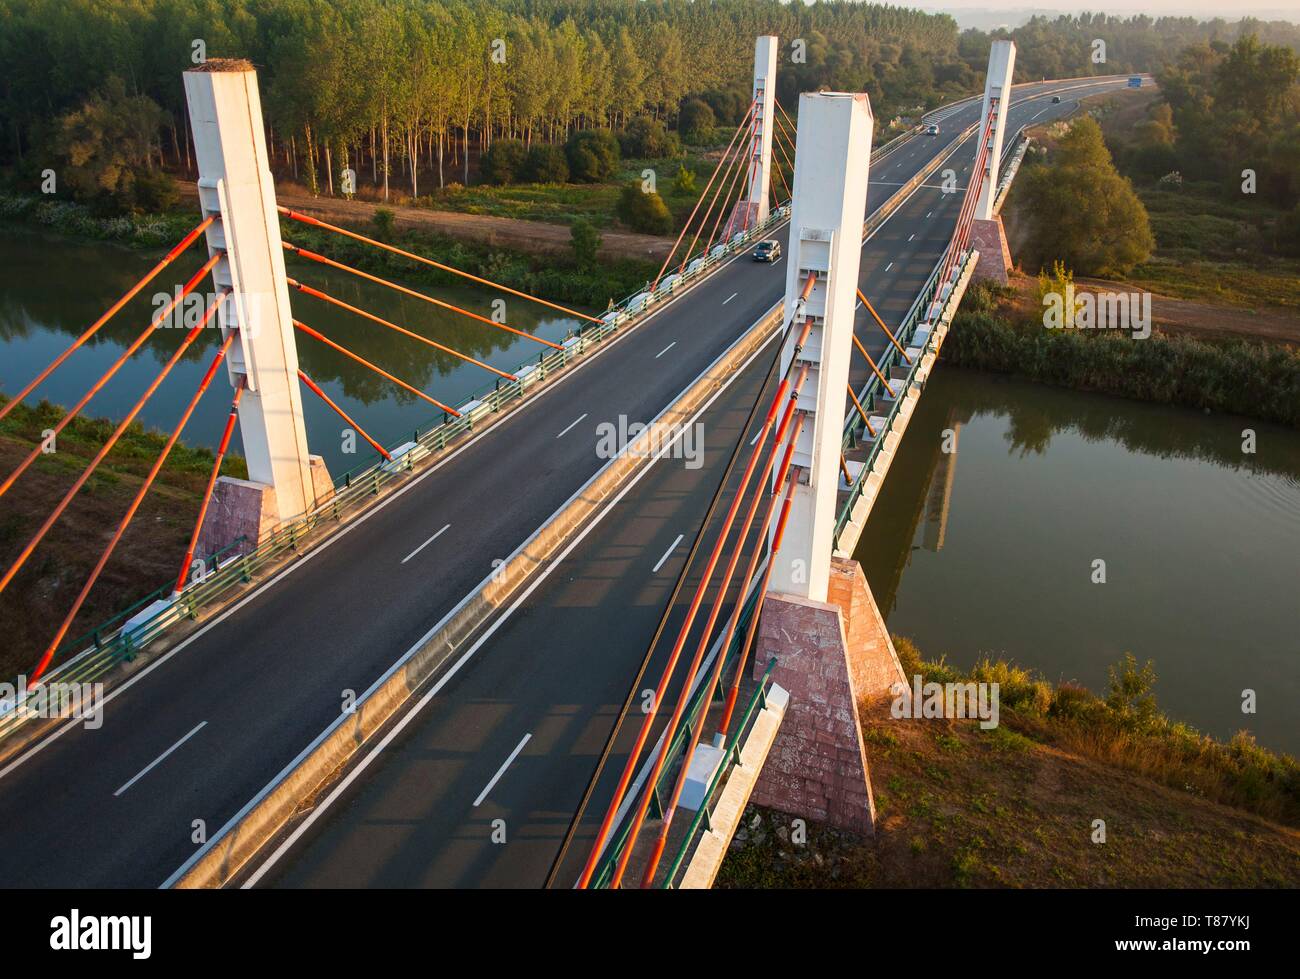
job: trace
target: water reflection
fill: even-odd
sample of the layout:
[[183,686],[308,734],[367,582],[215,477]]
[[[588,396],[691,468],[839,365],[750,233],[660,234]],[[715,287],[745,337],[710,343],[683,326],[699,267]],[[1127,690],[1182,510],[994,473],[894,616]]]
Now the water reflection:
[[[1295,752],[1300,745],[1290,709],[1300,691],[1295,590],[1300,551],[1300,434],[1275,425],[1056,389],[942,366],[928,384],[856,552],[891,630],[914,638],[926,652],[967,666],[982,654],[1006,656],[1057,679],[1074,679],[1101,690],[1107,666],[1127,651],[1156,661],[1161,702],[1171,713],[1217,735],[1248,727],[1266,743]],[[1242,690],[1260,690],[1260,714],[1241,714]],[[1089,573],[1095,558],[1107,561],[1107,584],[1093,584]],[[1246,427],[1256,431],[1256,453],[1241,451]],[[945,432],[954,451],[944,453]]]
[[[21,388],[157,260],[158,256],[107,244],[84,243],[7,226],[0,232],[0,390],[11,393]],[[294,316],[331,339],[441,401],[454,405],[493,385],[493,373],[317,299],[293,291],[291,299]],[[543,350],[540,344],[350,276],[289,256],[289,274],[344,301],[505,371],[512,371]],[[390,444],[431,421],[436,413],[427,403],[316,340],[302,335],[297,343],[301,368],[377,439]],[[75,402],[112,361],[147,326],[154,313],[153,295],[168,290],[200,264],[205,254],[197,245],[131,302],[32,396],[67,405]],[[578,326],[577,321],[522,299],[487,289],[415,286],[419,290],[491,318],[493,300],[504,299],[508,325],[556,342]],[[85,410],[86,414],[120,418],[184,338],[184,329],[160,329]],[[170,428],[219,340],[215,329],[197,340],[141,415],[145,426]],[[323,455],[333,473],[353,468],[367,459],[342,453],[341,420],[308,392],[303,400],[311,451]],[[228,408],[228,392],[215,383],[186,429],[187,442],[215,445]]]

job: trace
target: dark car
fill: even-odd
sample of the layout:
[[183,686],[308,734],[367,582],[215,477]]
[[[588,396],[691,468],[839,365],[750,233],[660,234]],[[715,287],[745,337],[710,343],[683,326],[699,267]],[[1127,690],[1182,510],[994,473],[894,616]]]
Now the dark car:
[[769,239],[759,242],[752,254],[753,260],[760,262],[775,262],[780,258],[781,252],[781,248],[778,241]]
[[1054,95],[1051,100],[1053,104],[1059,104],[1062,100],[1060,95]]

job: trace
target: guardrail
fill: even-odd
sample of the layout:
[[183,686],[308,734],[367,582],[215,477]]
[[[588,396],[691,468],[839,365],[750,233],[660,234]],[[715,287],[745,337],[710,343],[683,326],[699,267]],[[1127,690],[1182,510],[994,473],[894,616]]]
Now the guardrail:
[[723,778],[740,762],[740,742],[756,713],[766,706],[766,696],[771,684],[771,677],[778,661],[774,655],[770,660],[725,750],[725,758],[709,783],[703,797],[701,806],[696,812],[677,853],[658,888],[671,889],[690,849],[700,831],[709,832],[712,828],[711,823],[713,800]]
[[[872,438],[864,464],[855,478],[845,502],[838,515],[833,534],[833,550],[838,550],[840,537],[862,492],[869,474],[899,411],[905,396],[934,340],[932,331],[928,333],[918,348],[903,344],[907,349],[916,350],[904,378],[891,378],[891,402],[876,437]],[[938,279],[943,263],[942,257],[935,266],[897,333],[901,343],[904,337],[909,341],[914,337],[922,308],[935,315],[926,317],[926,323],[938,324],[948,315],[950,304],[961,299],[951,286],[961,280],[974,253],[968,249],[947,282],[940,283]],[[865,422],[855,412],[847,416],[842,445],[845,451],[857,447],[860,433],[865,430]],[[873,373],[859,397],[865,408],[872,408],[884,385]],[[878,365],[884,374],[896,366],[900,356],[897,350],[890,344]],[[896,384],[898,388],[896,397],[892,389]],[[950,289],[945,295],[942,290],[946,287]]]

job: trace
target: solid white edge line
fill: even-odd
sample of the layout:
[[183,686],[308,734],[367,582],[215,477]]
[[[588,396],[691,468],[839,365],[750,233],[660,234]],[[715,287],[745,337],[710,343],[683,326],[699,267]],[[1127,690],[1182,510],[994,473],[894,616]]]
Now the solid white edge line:
[[447,524],[438,531],[399,562],[404,564],[414,557],[427,546],[434,541],[450,528],[450,524]]
[[202,721],[188,733],[182,737],[121,787],[113,793],[114,797],[120,796],[191,738],[209,722]]
[[684,533],[679,534],[652,569],[652,574],[658,573],[661,568],[684,538]]
[[[524,590],[435,684],[349,772],[303,820],[260,867],[241,886],[241,890],[253,887],[376,758],[427,704],[496,632],[586,537],[622,500],[700,417],[773,341],[783,336],[782,331],[777,331],[751,355],[741,366],[700,408],[687,424],[683,425],[607,504],[549,565],[537,574]],[[193,856],[161,886],[166,888],[179,878],[237,822],[240,817],[279,782],[282,776],[294,767],[292,763],[221,830],[213,840]],[[378,681],[355,702],[360,703],[390,674],[415,653],[441,626],[440,622],[415,645]],[[302,758],[330,734],[340,722],[336,721],[301,754]]]
[[478,807],[488,795],[531,738],[531,733],[526,733],[518,744],[472,804],[474,808]]

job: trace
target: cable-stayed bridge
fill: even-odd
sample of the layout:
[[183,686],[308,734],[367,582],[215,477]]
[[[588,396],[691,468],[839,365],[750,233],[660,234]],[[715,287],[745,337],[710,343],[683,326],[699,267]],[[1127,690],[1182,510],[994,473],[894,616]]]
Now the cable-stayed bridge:
[[[420,343],[432,341],[285,273],[284,252],[444,308],[447,302],[294,243],[291,229],[305,223],[419,266],[425,258],[277,206],[264,161],[255,73],[235,62],[185,74],[200,162],[202,217],[192,232],[6,408],[27,395],[130,299],[202,240],[206,247],[175,302],[210,280],[218,299],[192,331],[220,327],[224,340],[171,436],[177,441],[199,397],[225,397],[244,444],[251,476],[242,486],[214,478],[176,579],[149,605],[89,641],[67,636],[76,608],[56,628],[29,681],[110,679],[104,727],[45,724],[16,708],[4,718],[10,750],[0,768],[0,808],[26,848],[7,848],[2,867],[10,883],[117,886],[228,882],[473,885],[622,884],[643,826],[661,881],[676,857],[660,816],[687,787],[661,742],[691,756],[692,743],[746,730],[767,687],[746,682],[746,649],[767,591],[805,587],[777,557],[800,550],[805,577],[825,582],[825,555],[848,547],[900,434],[909,391],[919,388],[973,265],[972,230],[997,209],[999,166],[1022,126],[1075,110],[1078,98],[1124,84],[1122,79],[1082,79],[1009,88],[1010,66],[992,94],[936,113],[937,136],[921,129],[873,153],[865,97],[816,95],[788,114],[771,97],[776,39],[757,43],[754,102],[651,288],[598,316],[567,310],[581,326],[560,343],[536,338],[537,357],[508,372],[447,349],[485,372],[482,396],[454,405],[407,383],[396,366],[369,363],[310,324],[322,303]],[[345,412],[297,364],[295,343],[324,343],[430,403],[432,424],[395,444]],[[332,479],[309,453],[301,402],[322,397],[375,450],[376,462]],[[671,411],[678,438],[658,447],[672,464],[601,453],[600,425],[649,421]],[[0,579],[10,582],[93,472],[93,462]],[[776,264],[749,262],[753,243],[773,237],[785,250]],[[699,677],[695,690],[721,689],[725,723],[684,681]],[[700,425],[699,466],[681,464],[680,448]],[[514,330],[509,321],[457,307],[485,330]],[[133,514],[131,507],[78,600],[84,599]],[[316,792],[322,776],[349,762],[343,778]],[[636,695],[648,689],[657,710],[643,714]],[[831,219],[852,198],[856,217]],[[824,343],[835,324],[842,351]],[[512,302],[542,301],[504,288]]]

